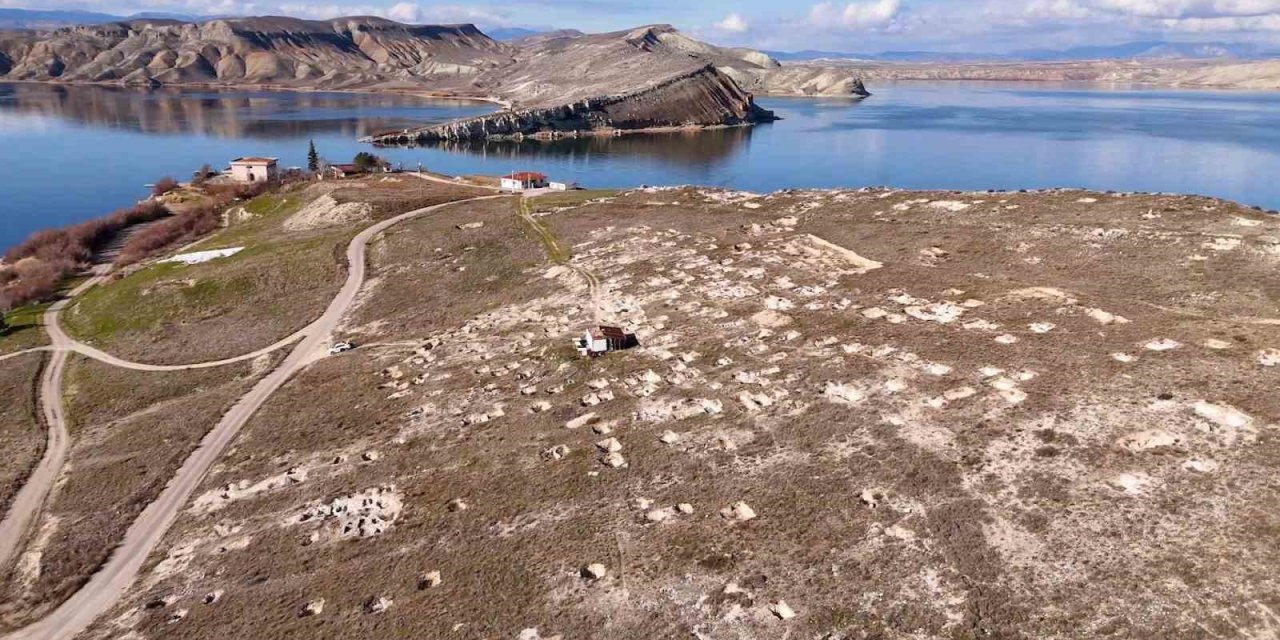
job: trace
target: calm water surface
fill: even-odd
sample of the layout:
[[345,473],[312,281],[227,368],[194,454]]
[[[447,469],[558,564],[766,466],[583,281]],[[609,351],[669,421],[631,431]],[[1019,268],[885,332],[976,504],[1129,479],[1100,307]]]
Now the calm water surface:
[[[1280,201],[1280,94],[1126,89],[986,83],[899,83],[870,87],[877,95],[861,103],[837,99],[760,99],[783,117],[780,122],[748,129],[553,142],[475,143],[377,151],[396,163],[454,174],[534,169],[587,186],[696,183],[763,191],[782,188],[887,185],[910,188],[1005,189],[1075,186],[1096,189],[1205,193],[1276,209]],[[33,230],[82,220],[130,203],[145,194],[144,185],[166,174],[183,178],[204,162],[220,168],[237,155],[277,155],[285,166],[304,165],[308,139],[332,162],[345,162],[365,147],[356,140],[369,133],[488,112],[490,105],[456,101],[330,93],[139,91],[107,88],[0,85],[0,246],[9,246]]]

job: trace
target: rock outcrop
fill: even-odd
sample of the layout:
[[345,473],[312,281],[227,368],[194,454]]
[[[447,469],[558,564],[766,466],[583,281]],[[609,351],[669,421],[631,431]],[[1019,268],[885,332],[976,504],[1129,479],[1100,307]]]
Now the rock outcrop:
[[630,130],[693,126],[728,126],[776,120],[773,113],[756,105],[750,95],[712,65],[706,65],[691,72],[674,77],[654,86],[626,94],[586,99],[566,105],[541,108],[510,110],[427,128],[375,136],[372,141],[381,144],[403,144],[488,138],[575,134],[605,130]]

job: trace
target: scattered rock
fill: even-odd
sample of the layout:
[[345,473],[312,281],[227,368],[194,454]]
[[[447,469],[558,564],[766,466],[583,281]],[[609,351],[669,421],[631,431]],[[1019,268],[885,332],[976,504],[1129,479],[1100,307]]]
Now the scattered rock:
[[659,438],[662,443],[670,445],[673,445],[679,442],[681,438],[679,434],[669,430],[663,432]]
[[560,444],[547,449],[541,452],[541,456],[544,460],[553,461],[558,461],[563,459],[569,455],[571,451],[567,445]]
[[823,388],[822,395],[833,403],[849,405],[857,405],[863,402],[867,396],[866,390],[849,384],[832,382],[827,382]]
[[[329,502],[311,506],[302,512],[293,522],[297,524],[312,522],[336,521],[336,530],[329,535],[339,538],[355,537],[366,538],[383,534],[398,519],[403,507],[402,498],[394,486],[384,486],[337,498]],[[311,542],[317,541],[321,538],[317,534]]]
[[607,576],[608,572],[606,566],[600,563],[594,563],[586,566],[581,572],[582,577],[595,581],[600,580]]
[[657,523],[665,521],[669,519],[675,515],[674,510],[670,507],[650,510],[645,516],[648,521]]
[[603,452],[609,453],[621,451],[623,447],[620,441],[616,438],[608,438],[608,439],[597,442],[595,446]]
[[1198,473],[1211,473],[1216,471],[1219,467],[1219,463],[1210,459],[1192,459],[1184,462],[1182,468],[1186,470]]
[[769,607],[771,612],[777,617],[782,620],[789,620],[795,617],[796,615],[795,611],[784,601],[779,600],[779,601]]
[[864,489],[859,496],[861,501],[867,506],[874,509],[878,507],[883,496],[880,492],[870,489]]
[[458,224],[457,227],[460,230],[473,230],[483,228],[486,224],[482,221],[473,222]]
[[695,510],[692,504],[688,503],[681,503],[677,506],[677,510],[681,513],[687,515],[693,514]]
[[1114,314],[1101,309],[1091,308],[1086,310],[1087,315],[1099,323],[1104,325],[1123,324],[1129,323],[1128,319]]
[[594,413],[588,413],[570,420],[565,424],[565,428],[570,429],[577,429],[587,425],[597,419],[597,415]]
[[1120,447],[1133,452],[1140,452],[1159,448],[1176,446],[1182,442],[1180,438],[1166,431],[1153,429],[1129,435],[1122,438],[1117,443]]
[[600,459],[603,464],[612,468],[620,468],[626,464],[626,460],[620,453],[615,451],[616,452],[609,452]]
[[201,601],[206,605],[213,605],[220,601],[224,593],[222,590],[214,590],[204,595]]
[[394,600],[384,597],[378,597],[370,600],[365,604],[365,611],[370,614],[379,614],[384,612],[392,606]]
[[446,506],[450,512],[459,512],[467,510],[469,506],[462,498],[456,498],[449,501]]
[[721,510],[720,515],[724,518],[741,522],[752,520],[757,517],[756,512],[746,503],[741,501]]
[[300,617],[309,617],[319,615],[322,613],[325,605],[325,600],[322,598],[313,600],[305,604],[300,611]]
[[1145,349],[1158,352],[1174,350],[1182,346],[1181,343],[1171,339],[1165,338],[1153,340],[1144,345]]
[[372,450],[365,452],[362,456],[362,460],[369,462],[373,462],[377,461],[381,459],[381,454],[377,451]]
[[419,575],[417,582],[417,588],[420,590],[424,590],[434,588],[440,586],[442,583],[441,571],[432,571]]
[[1280,349],[1271,348],[1258,351],[1257,358],[1259,364],[1264,367],[1273,367],[1280,366]]
[[1125,494],[1135,496],[1145,493],[1149,488],[1155,484],[1155,480],[1144,473],[1124,473],[1112,479],[1111,483],[1122,490]]
[[1196,414],[1220,426],[1238,430],[1242,429],[1247,430],[1252,428],[1253,418],[1247,414],[1233,407],[1223,404],[1214,404],[1204,401],[1199,401],[1193,407]]

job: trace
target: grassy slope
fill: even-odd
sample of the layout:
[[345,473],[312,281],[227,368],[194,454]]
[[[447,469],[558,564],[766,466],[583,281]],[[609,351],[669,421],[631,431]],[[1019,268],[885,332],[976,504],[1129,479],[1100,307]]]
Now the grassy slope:
[[246,247],[235,256],[198,265],[151,264],[123,278],[85,293],[63,317],[67,330],[79,338],[122,357],[149,362],[179,363],[222,358],[266,346],[305,325],[322,310],[346,271],[340,251],[355,231],[345,227],[286,235],[279,224],[302,205],[301,197],[294,193],[285,195],[267,194],[247,203],[244,208],[255,217],[234,225],[200,243],[199,250],[235,247]]
[[17,352],[23,350],[48,344],[48,337],[40,327],[41,316],[47,308],[47,304],[40,305],[29,305],[16,309],[4,314],[8,329],[0,332],[0,355]]
[[0,451],[5,452],[0,458],[0,513],[7,511],[8,505],[21,486],[22,481],[35,465],[43,450],[44,435],[38,420],[38,407],[35,401],[35,392],[42,360],[41,354],[31,354],[0,363],[0,394],[5,400],[0,406]]
[[0,630],[22,625],[73,593],[110,554],[136,516],[160,492],[197,443],[256,378],[249,363],[193,372],[153,373],[121,370],[79,357],[71,363],[66,376],[66,405],[73,445],[67,463],[72,472],[54,494],[42,525],[56,526],[41,554],[38,576],[31,581],[13,580],[0,598],[7,604],[0,608]]
[[330,190],[338,202],[369,202],[375,219],[480,194],[473,189],[434,184],[405,176],[395,180],[371,179],[263,195],[243,205],[249,216],[199,243],[197,250],[239,247],[246,248],[234,256],[198,265],[152,264],[116,281],[87,292],[63,317],[69,333],[118,356],[142,362],[185,363],[225,358],[265,347],[307,325],[322,312],[346,276],[345,246],[365,223],[297,232],[284,231],[283,222],[323,191]]

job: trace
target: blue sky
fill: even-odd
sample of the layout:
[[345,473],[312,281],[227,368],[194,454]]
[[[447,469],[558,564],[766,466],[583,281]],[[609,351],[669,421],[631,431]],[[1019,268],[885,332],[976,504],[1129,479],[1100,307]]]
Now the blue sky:
[[978,52],[1000,52],[1023,48],[1053,48],[1143,40],[1212,41],[1247,41],[1280,46],[1280,0],[859,0],[855,1],[675,0],[515,0],[511,2],[402,0],[323,0],[316,2],[289,0],[0,0],[0,6],[82,9],[115,13],[166,11],[200,14],[278,14],[317,18],[373,13],[408,22],[472,22],[484,27],[576,28],[592,32],[618,30],[649,23],[670,23],[695,36],[721,44],[785,50],[818,49],[861,52],[919,49]]

